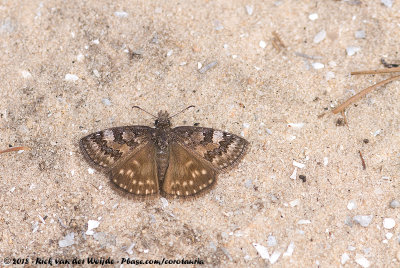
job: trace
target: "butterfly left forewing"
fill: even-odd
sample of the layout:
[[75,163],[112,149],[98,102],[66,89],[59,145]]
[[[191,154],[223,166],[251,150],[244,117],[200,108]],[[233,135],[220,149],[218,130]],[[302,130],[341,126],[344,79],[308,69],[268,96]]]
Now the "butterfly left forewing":
[[238,163],[245,155],[249,147],[248,141],[236,135],[226,132],[209,128],[185,126],[173,128],[173,132],[176,136],[177,141],[193,154],[203,159],[212,165],[217,171],[222,171]]
[[217,172],[211,165],[204,160],[191,153],[180,144],[178,142],[174,142],[170,144],[169,153],[169,165],[165,175],[162,187],[162,192],[169,195],[180,196],[191,196],[209,188],[215,183]]

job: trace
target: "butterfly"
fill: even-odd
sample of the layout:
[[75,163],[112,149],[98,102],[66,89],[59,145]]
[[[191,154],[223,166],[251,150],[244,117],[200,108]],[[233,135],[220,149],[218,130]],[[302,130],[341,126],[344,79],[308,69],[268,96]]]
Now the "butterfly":
[[[209,128],[190,126],[182,126],[171,128],[171,117],[167,111],[160,111],[157,116],[153,128],[148,126],[127,126],[110,128],[90,134],[80,140],[80,148],[85,158],[94,168],[109,175],[112,182],[120,188],[135,195],[147,196],[159,193],[163,196],[186,197],[196,195],[210,188],[216,181],[217,175],[238,163],[246,153],[250,143],[243,138],[233,134]],[[146,111],[137,106],[133,106],[137,108]]]

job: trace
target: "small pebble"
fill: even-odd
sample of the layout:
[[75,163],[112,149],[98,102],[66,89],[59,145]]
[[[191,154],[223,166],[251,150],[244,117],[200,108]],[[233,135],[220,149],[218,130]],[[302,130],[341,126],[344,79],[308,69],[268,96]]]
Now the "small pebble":
[[394,219],[390,218],[385,218],[383,221],[383,227],[386,229],[392,229],[395,225],[396,224]]
[[311,14],[310,14],[308,18],[312,21],[316,20],[317,18],[318,20],[318,14],[317,13],[313,13]]
[[275,236],[270,235],[269,237],[268,235],[267,241],[267,245],[271,247],[274,246],[278,245],[277,244],[277,241]]
[[93,44],[98,45],[99,44],[99,40],[97,39],[96,39],[92,41]]
[[355,200],[350,200],[347,206],[348,209],[351,210],[355,209],[357,206]]
[[304,220],[299,220],[297,223],[297,224],[302,225],[306,224],[310,224],[312,222],[310,220],[306,220],[302,219]]
[[300,163],[296,161],[293,161],[293,165],[296,167],[300,168],[301,169],[305,167],[305,164]]
[[253,245],[262,259],[264,259],[268,260],[270,256],[268,252],[268,249],[266,247],[256,243],[253,243]]
[[266,42],[264,41],[260,41],[259,44],[260,47],[264,49],[266,46]]
[[247,14],[250,16],[254,13],[253,12],[254,9],[252,5],[247,5],[245,6]]
[[291,176],[290,175],[290,179],[291,179],[295,180],[297,177],[297,167],[296,167],[293,172]]
[[327,31],[323,30],[318,33],[317,34],[314,38],[313,41],[315,43],[319,43],[325,39],[326,37],[326,32]]
[[360,39],[365,39],[366,36],[365,31],[361,30],[357,31],[355,33],[355,38]]
[[123,11],[118,11],[114,12],[114,15],[121,18],[125,18],[128,17],[128,13]]
[[323,64],[319,62],[314,62],[316,63],[312,63],[312,67],[317,70],[322,69],[325,67],[324,64]]
[[65,81],[74,82],[78,80],[79,78],[79,77],[73,74],[66,74],[65,77]]
[[373,218],[373,215],[357,215],[353,217],[353,220],[357,223],[361,225],[363,227],[368,227],[371,222]]
[[88,223],[88,228],[86,232],[86,235],[93,235],[94,233],[93,229],[97,228],[99,226],[100,222],[95,220],[89,220]]
[[269,259],[270,263],[273,264],[278,260],[281,254],[281,253],[282,252],[276,251],[272,254],[271,255]]
[[328,81],[334,78],[335,78],[335,73],[331,71],[328,71],[326,74],[325,79]]
[[290,242],[286,251],[283,255],[284,257],[289,256],[291,256],[293,254],[295,246],[294,242]]
[[63,238],[65,239],[60,240],[59,243],[59,247],[66,247],[70,246],[74,244],[74,233],[70,233],[68,234]]
[[92,168],[88,168],[88,173],[90,174],[94,174],[94,169]]
[[327,166],[329,162],[329,161],[328,157],[324,157],[323,160],[324,167],[325,166]]
[[217,64],[217,62],[215,61],[213,62],[212,62],[205,66],[200,69],[199,72],[203,74],[204,73],[210,69],[216,66]]
[[85,58],[83,54],[79,54],[78,56],[77,54],[77,60],[78,62],[82,62],[84,59]]
[[300,200],[298,199],[296,199],[290,202],[289,203],[290,206],[293,207],[298,206],[300,204]]
[[352,56],[361,50],[361,48],[359,47],[354,46],[350,46],[346,48],[346,51],[348,56]]
[[341,264],[344,265],[350,258],[350,257],[347,253],[343,253],[341,257]]
[[391,0],[381,0],[381,3],[385,5],[386,7],[391,8],[393,4],[393,1]]
[[26,79],[28,79],[32,77],[31,73],[29,71],[23,70],[21,72],[22,77]]
[[166,198],[162,197],[160,198],[163,208],[166,208],[169,204],[168,200]]
[[397,200],[392,200],[390,203],[390,207],[393,208],[399,208],[400,206],[400,202]]
[[94,68],[93,73],[97,78],[100,78],[100,74],[97,69],[95,69]]
[[355,260],[357,264],[358,264],[364,268],[366,268],[370,266],[370,262],[362,255],[360,254],[356,254]]
[[389,233],[386,233],[385,237],[389,240],[393,237],[393,233],[387,232]]

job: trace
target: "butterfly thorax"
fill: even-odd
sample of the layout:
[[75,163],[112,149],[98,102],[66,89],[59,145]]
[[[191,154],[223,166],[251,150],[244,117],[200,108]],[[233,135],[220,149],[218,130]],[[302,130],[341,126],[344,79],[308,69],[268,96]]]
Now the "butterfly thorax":
[[169,147],[170,139],[172,138],[170,118],[168,112],[164,111],[159,111],[157,118],[154,123],[155,129],[152,139],[156,147],[157,162],[158,172],[158,177],[161,182],[164,178],[165,174],[168,167],[169,157]]

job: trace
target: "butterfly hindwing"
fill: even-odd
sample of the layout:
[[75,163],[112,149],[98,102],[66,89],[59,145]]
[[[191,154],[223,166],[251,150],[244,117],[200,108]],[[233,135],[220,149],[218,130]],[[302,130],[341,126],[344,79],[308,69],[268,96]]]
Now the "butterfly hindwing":
[[172,130],[177,137],[177,140],[192,153],[204,159],[208,162],[211,163],[213,167],[219,171],[221,171],[239,162],[246,152],[249,144],[246,140],[236,135],[222,131],[209,128],[185,126],[177,127]]
[[145,126],[127,126],[125,127],[117,127],[108,129],[93,133],[85,137],[80,140],[80,147],[83,154],[90,164],[96,169],[107,172],[120,161],[122,161],[128,157],[134,152],[149,142],[151,133],[155,129]]
[[177,142],[175,142],[170,145],[169,152],[169,164],[162,187],[162,191],[169,195],[182,196],[189,196],[194,195],[210,187],[215,182],[217,173],[212,167],[211,165],[202,159],[195,156]]
[[159,189],[156,160],[156,148],[152,142],[149,142],[139,150],[130,156],[132,157],[120,162],[111,169],[110,174],[110,178],[116,185],[124,190],[137,195],[148,195],[158,193]]

